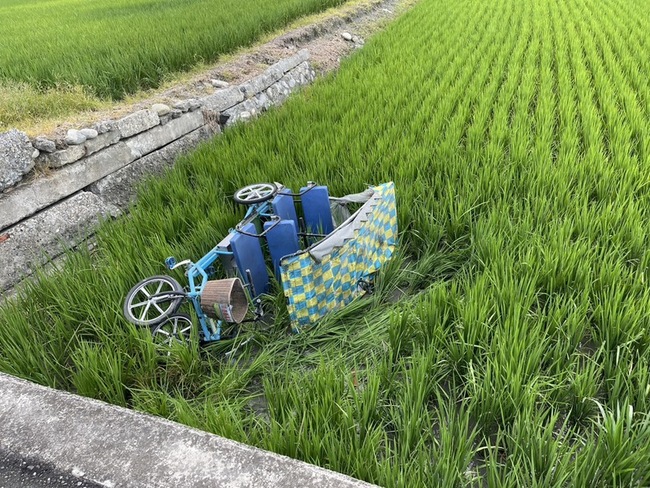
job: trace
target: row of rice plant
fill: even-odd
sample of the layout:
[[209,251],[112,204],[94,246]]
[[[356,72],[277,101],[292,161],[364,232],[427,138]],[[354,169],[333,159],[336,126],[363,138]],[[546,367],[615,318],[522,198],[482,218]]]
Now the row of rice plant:
[[117,99],[139,90],[158,86],[169,74],[187,70],[199,64],[212,62],[225,53],[251,43],[263,35],[287,24],[296,18],[342,4],[345,0],[259,0],[243,2],[234,0],[128,0],[87,2],[83,0],[31,1],[1,0],[0,5],[0,82],[28,83],[37,88],[80,86],[101,97]]
[[[131,214],[100,229],[96,254],[71,253],[63,270],[28,287],[20,300],[0,310],[0,369],[32,380],[162,416],[387,486],[647,486],[650,482],[650,245],[650,64],[639,54],[650,40],[648,5],[636,0],[424,0],[370,42],[337,73],[250,125],[238,127],[180,161],[163,179],[146,183]],[[288,335],[286,312],[279,292],[267,299],[275,314],[274,324],[209,348],[175,348],[169,356],[157,352],[147,333],[124,322],[120,304],[129,286],[146,276],[162,272],[161,260],[168,255],[198,258],[227,232],[244,213],[227,198],[236,188],[255,181],[280,181],[296,189],[309,178],[329,185],[333,195],[359,191],[367,184],[396,181],[401,238],[399,255],[381,275],[376,293],[323,320],[314,330]]]

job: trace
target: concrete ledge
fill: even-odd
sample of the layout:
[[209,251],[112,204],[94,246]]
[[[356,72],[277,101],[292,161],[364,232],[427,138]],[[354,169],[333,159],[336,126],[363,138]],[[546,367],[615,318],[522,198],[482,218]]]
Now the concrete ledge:
[[[162,120],[155,110],[140,110],[115,122],[107,121],[98,124],[92,132],[95,136],[81,144],[57,151],[55,143],[43,137],[34,142],[45,151],[42,155],[34,148],[26,135],[16,132],[29,151],[26,172],[36,163],[42,169],[55,169],[48,176],[37,176],[0,194],[0,231],[20,222],[36,213],[118,171],[132,162],[169,145],[188,134],[201,128],[215,132],[223,126],[249,120],[273,105],[279,105],[298,87],[310,83],[314,78],[313,70],[308,66],[309,51],[301,50],[297,54],[273,64],[261,75],[241,85],[220,90],[200,100],[190,99],[175,105],[176,113],[172,115],[170,107],[160,105],[167,113]],[[11,149],[17,144],[7,143]]]
[[309,60],[309,51],[305,49],[302,49],[295,55],[291,57],[281,60],[273,65],[275,67],[285,73],[291,70],[303,62]]
[[[70,199],[84,207],[78,213],[83,219],[72,218],[68,221],[84,235],[91,233],[97,219],[91,219],[88,212],[93,209],[98,215],[115,214],[128,207],[134,198],[136,185],[148,175],[160,174],[173,164],[174,159],[228,126],[250,120],[275,105],[280,105],[295,90],[314,81],[315,73],[307,61],[309,53],[304,49],[293,56],[275,63],[259,76],[244,84],[220,90],[202,100],[190,99],[175,104],[175,111],[163,105],[154,110],[142,110],[117,121],[102,121],[93,126],[98,135],[80,144],[58,150],[55,142],[41,136],[33,142],[44,151],[41,155],[30,143],[29,164],[36,162],[42,172],[0,193],[0,254],[0,289],[3,299],[11,293],[11,289],[38,266],[59,254],[63,248],[76,245],[68,231],[72,227],[60,226],[57,212],[62,211],[75,217],[76,213],[60,203],[79,192],[90,191],[98,197],[93,199],[88,195],[82,200]],[[59,227],[65,234],[56,245],[44,239],[59,233]],[[7,234],[21,235],[20,239],[12,237],[7,241]],[[38,237],[40,226],[44,237]],[[59,208],[50,214],[50,208]]]
[[23,278],[32,274],[50,260],[60,255],[68,248],[76,245],[85,239],[101,218],[108,218],[117,210],[109,206],[93,193],[81,192],[32,217],[5,231],[6,240],[0,243],[0,292],[17,284]]
[[248,446],[162,419],[40,386],[0,373],[0,448],[17,455],[41,459],[63,472],[83,473],[83,477],[107,487],[205,487],[254,488],[287,487],[359,488],[375,486],[315,466]]
[[219,90],[215,93],[201,99],[202,105],[204,109],[220,112],[231,107],[244,100],[244,94],[240,91],[238,87],[231,87],[225,89]]
[[138,158],[170,143],[178,139],[184,135],[197,129],[204,125],[204,120],[203,113],[198,111],[187,113],[176,119],[174,119],[165,125],[155,127],[149,131],[143,132],[138,135],[126,140],[126,145],[130,148],[132,153]]
[[272,66],[262,74],[242,84],[239,88],[245,96],[246,98],[250,98],[265,90],[274,83],[281,79],[284,74],[285,73],[281,70]]
[[0,230],[4,229],[63,199],[123,167],[135,159],[131,151],[124,142],[120,142],[73,165],[69,165],[49,176],[38,179],[28,184],[16,188],[0,198]]
[[159,125],[160,121],[158,114],[151,110],[141,110],[125,117],[116,122],[118,131],[120,132],[122,138],[127,138],[153,127]]
[[75,146],[71,146],[66,149],[52,153],[41,153],[36,159],[36,163],[38,167],[47,168],[58,168],[68,164],[74,163],[82,158],[86,155],[86,147],[83,145],[79,145]]
[[178,155],[189,151],[197,146],[201,142],[210,139],[214,134],[219,132],[219,128],[213,129],[206,125],[176,140],[168,145],[133,162],[89,186],[88,189],[99,196],[106,203],[125,211],[135,199],[137,192],[136,183],[142,181],[146,176],[159,175],[173,166]]

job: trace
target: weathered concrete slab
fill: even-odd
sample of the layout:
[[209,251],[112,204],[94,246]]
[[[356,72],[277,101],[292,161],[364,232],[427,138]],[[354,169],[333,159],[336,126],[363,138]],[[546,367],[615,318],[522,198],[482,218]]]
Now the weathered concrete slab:
[[220,122],[227,127],[229,127],[241,121],[247,121],[256,116],[260,112],[262,111],[262,107],[257,97],[253,97],[228,109],[221,113]]
[[288,72],[300,64],[308,60],[309,58],[309,51],[305,49],[299,51],[296,55],[284,59],[274,64],[273,67],[280,70],[284,73]]
[[184,114],[180,117],[169,121],[166,125],[159,126],[131,138],[126,141],[126,143],[136,157],[140,157],[150,153],[157,149],[167,145],[186,134],[195,130],[204,125],[204,119],[202,111],[195,111]]
[[221,90],[220,90],[209,96],[201,99],[202,105],[204,109],[214,111],[220,112],[229,108],[244,100],[244,95],[238,87],[233,87]]
[[105,132],[92,139],[87,140],[85,144],[86,152],[87,155],[90,155],[98,151],[116,143],[120,140],[120,134],[118,130],[111,130],[106,132]]
[[13,129],[0,135],[0,191],[1,191],[19,182],[25,174],[29,172],[34,166],[34,157],[39,153],[32,145],[26,134],[17,130]]
[[131,151],[125,143],[120,142],[75,164],[66,166],[57,172],[16,188],[12,191],[0,197],[0,231],[34,214],[40,210],[88,186],[98,180],[120,169],[135,159]]
[[40,167],[45,168],[58,168],[71,163],[78,161],[86,155],[86,147],[83,145],[73,145],[65,149],[50,153],[41,153],[36,160],[36,164]]
[[91,192],[81,192],[3,232],[6,239],[0,243],[0,291],[6,290],[16,285],[23,278],[32,274],[38,268],[51,259],[61,254],[68,248],[73,247],[85,239],[102,217],[108,218],[114,211]]
[[[121,209],[126,209],[130,203],[135,200],[137,183],[143,180],[146,176],[162,174],[167,169],[171,167],[178,156],[196,147],[201,142],[210,138],[216,132],[206,127],[194,131],[168,145],[161,149],[133,162],[112,174],[98,181],[89,187],[90,191],[101,196],[102,200]],[[192,112],[197,114],[201,112]]]
[[159,124],[159,117],[156,112],[149,110],[141,110],[125,117],[117,121],[116,124],[118,130],[123,138],[129,137],[151,128]]
[[181,111],[182,112],[192,111],[196,110],[202,106],[202,101],[197,99],[185,99],[187,100],[180,101],[173,105],[173,108]]
[[166,420],[36,385],[4,374],[0,374],[0,436],[5,450],[20,455],[39,458],[61,471],[83,473],[83,478],[111,487],[150,488],[182,487],[267,488],[304,488],[309,487],[332,488],[366,488],[374,486],[321,468],[180,425]]
[[284,74],[282,70],[275,67],[271,67],[262,74],[238,86],[246,98],[250,98],[265,90],[274,83],[281,79]]

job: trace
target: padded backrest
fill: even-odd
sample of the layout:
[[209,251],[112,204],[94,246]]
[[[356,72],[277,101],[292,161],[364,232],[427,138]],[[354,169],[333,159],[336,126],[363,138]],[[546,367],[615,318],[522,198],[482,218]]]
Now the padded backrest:
[[328,191],[327,186],[316,186],[310,189],[306,187],[300,189],[301,194],[301,198],[303,213],[306,227],[308,232],[322,234],[330,234],[334,229],[330,207]]
[[[280,269],[279,264],[281,259],[286,256],[294,253],[299,250],[299,242],[296,225],[293,220],[283,220],[278,223],[266,234],[266,238],[277,278],[280,280]],[[274,222],[265,222],[264,226],[265,230],[274,225]]]
[[297,230],[299,224],[291,189],[285,187],[281,192],[276,195],[271,202],[273,213],[278,216],[283,220],[290,220],[294,222]]
[[[264,293],[268,292],[269,284],[269,278],[259,238],[250,236],[235,232],[230,242],[230,244],[238,270],[244,282],[249,285],[251,284],[247,271],[248,269],[252,278],[252,286],[251,295],[254,298]],[[257,234],[256,226],[252,223],[244,225],[241,230],[250,234]]]

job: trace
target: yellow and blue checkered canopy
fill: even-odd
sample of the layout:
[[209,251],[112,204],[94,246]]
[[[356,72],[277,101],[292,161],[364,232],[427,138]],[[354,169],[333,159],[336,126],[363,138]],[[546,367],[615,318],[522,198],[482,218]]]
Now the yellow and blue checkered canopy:
[[304,326],[313,323],[327,313],[345,306],[364,291],[358,286],[360,281],[370,279],[391,257],[395,248],[397,237],[397,221],[394,183],[390,182],[372,188],[373,193],[369,200],[353,215],[321,241],[301,252],[282,259],[280,265],[281,275],[284,293],[288,300],[288,308],[293,327]]

